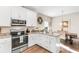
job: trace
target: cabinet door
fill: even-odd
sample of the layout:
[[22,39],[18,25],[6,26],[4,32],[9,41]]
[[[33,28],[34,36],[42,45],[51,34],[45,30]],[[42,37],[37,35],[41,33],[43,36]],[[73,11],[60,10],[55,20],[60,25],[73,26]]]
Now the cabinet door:
[[49,46],[50,45],[49,51],[50,50],[52,52],[56,52],[54,53],[59,52],[59,47],[57,47],[57,44],[59,44],[59,40],[55,37],[51,37],[50,42]]
[[12,19],[20,19],[19,12],[19,7],[17,6],[13,6],[11,9],[11,15]]
[[13,8],[12,6],[11,12],[12,10],[12,15],[11,15],[13,19],[26,20],[27,18],[27,12],[25,8],[17,6],[17,8],[15,5]]
[[10,26],[10,21],[11,11],[11,7],[9,6],[10,7],[6,6],[7,7],[0,6],[0,26]]
[[34,12],[30,10],[27,10],[27,20],[26,18],[27,22],[27,26],[36,26],[37,24],[37,13]]
[[38,41],[38,45],[39,45],[45,48],[45,49],[49,49],[49,39],[47,35],[39,35],[38,38],[39,36]]
[[26,20],[27,18],[27,12],[25,8],[21,7],[20,6],[18,12],[19,10],[20,19],[22,20]]
[[44,47],[45,48],[49,50],[49,36],[47,35],[46,34],[43,42],[44,44],[43,43]]
[[30,35],[28,39],[28,47],[32,46],[32,45],[36,44],[36,36],[34,35]]
[[0,53],[11,53],[11,38],[7,38],[5,39],[0,39],[3,41],[0,41]]
[[29,36],[28,39],[28,47],[32,46],[33,45],[34,45],[33,37],[31,36]]

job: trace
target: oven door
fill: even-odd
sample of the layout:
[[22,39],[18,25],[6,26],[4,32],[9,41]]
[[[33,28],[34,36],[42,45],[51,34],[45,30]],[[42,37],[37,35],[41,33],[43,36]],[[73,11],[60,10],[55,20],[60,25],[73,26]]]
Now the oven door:
[[[21,52],[22,51],[26,48],[28,47],[28,36],[24,35],[23,36],[19,36],[15,38],[12,38],[12,51],[13,53],[17,52]],[[23,49],[22,50],[22,48],[23,48]]]
[[28,44],[28,35],[25,35],[23,38],[24,44]]
[[23,35],[25,36],[20,36],[20,43],[19,41],[20,45],[28,44],[28,36]]
[[12,37],[12,48],[15,48],[19,46],[20,38],[18,37]]

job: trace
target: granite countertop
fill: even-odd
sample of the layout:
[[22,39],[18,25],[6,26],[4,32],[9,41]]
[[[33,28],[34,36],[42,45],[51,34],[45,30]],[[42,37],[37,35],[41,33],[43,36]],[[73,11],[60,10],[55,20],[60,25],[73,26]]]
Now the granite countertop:
[[62,34],[56,33],[51,33],[53,34],[47,33],[45,33],[41,32],[43,33],[37,32],[31,32],[33,33],[29,33],[28,35],[35,34],[39,34],[46,35],[54,37],[58,37]]
[[9,38],[12,36],[9,34],[2,34],[4,33],[0,34],[0,39]]
[[[41,32],[43,33],[36,32],[32,33],[34,32],[27,34],[30,36],[32,34],[39,34],[46,35],[54,37],[57,37],[61,35],[58,33],[48,34],[50,33],[45,33]],[[10,38],[12,36],[10,34],[2,33],[0,35],[0,39],[6,38]]]

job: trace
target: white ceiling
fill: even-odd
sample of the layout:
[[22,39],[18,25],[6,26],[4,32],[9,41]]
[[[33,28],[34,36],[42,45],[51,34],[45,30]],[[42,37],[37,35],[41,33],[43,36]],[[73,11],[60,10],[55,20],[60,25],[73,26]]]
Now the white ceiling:
[[[79,6],[25,6],[23,7],[28,8],[39,13],[41,13],[45,15],[53,17],[63,15],[61,14],[65,15],[63,14],[68,14],[72,13],[79,12]],[[63,11],[63,12],[62,13],[62,11]]]

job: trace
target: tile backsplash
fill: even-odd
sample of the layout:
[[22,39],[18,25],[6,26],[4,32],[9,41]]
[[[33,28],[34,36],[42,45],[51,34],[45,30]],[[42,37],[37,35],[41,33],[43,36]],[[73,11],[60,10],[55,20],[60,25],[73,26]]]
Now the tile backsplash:
[[10,32],[10,27],[1,27],[1,34],[9,34]]

